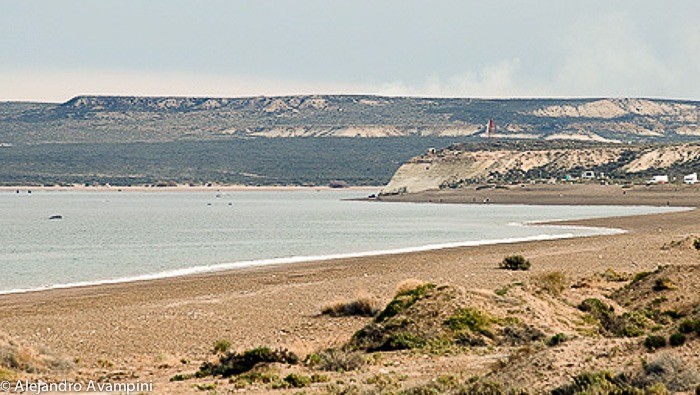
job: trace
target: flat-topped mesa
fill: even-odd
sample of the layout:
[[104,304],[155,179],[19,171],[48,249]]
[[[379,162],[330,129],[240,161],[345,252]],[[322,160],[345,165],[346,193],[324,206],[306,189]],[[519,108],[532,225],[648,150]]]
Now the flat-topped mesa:
[[512,99],[388,97],[362,95],[299,95],[272,97],[263,96],[230,98],[194,97],[78,96],[62,104],[40,103],[0,103],[0,141],[12,143],[57,142],[100,142],[169,141],[185,138],[189,140],[240,137],[367,137],[462,137],[466,139],[551,140],[585,141],[614,143],[648,141],[688,142],[700,133],[698,112],[699,102],[678,100],[641,99]]
[[595,174],[613,175],[623,177],[626,173],[643,176],[652,171],[665,171],[670,170],[689,171],[696,167],[700,170],[700,146],[683,144],[646,148],[639,146],[620,146],[564,149],[536,149],[532,150],[514,149],[484,150],[463,150],[463,146],[458,145],[445,149],[433,151],[411,159],[400,167],[383,190],[382,194],[411,193],[434,189],[455,188],[469,184],[489,181],[502,182],[524,181],[529,178],[547,178],[551,177],[564,178],[569,172],[572,177],[580,177],[586,170]]

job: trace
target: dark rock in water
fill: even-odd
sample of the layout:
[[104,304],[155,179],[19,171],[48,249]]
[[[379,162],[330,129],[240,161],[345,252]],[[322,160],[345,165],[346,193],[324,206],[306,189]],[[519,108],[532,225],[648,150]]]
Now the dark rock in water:
[[53,215],[48,218],[51,220],[59,220],[63,218],[62,215]]

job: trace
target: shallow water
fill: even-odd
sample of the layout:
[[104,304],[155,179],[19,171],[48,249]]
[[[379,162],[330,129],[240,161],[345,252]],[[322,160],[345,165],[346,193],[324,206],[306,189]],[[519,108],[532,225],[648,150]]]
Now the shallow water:
[[[609,233],[614,230],[554,226],[522,226],[526,222],[644,214],[677,210],[670,208],[591,206],[453,205],[357,202],[342,199],[364,196],[362,191],[252,191],[230,192],[111,192],[36,191],[31,194],[0,191],[0,293],[24,290],[163,277],[271,263],[291,263],[304,260],[418,250],[460,245],[473,245],[524,240],[548,239]],[[63,216],[61,220],[48,220],[55,213]]]

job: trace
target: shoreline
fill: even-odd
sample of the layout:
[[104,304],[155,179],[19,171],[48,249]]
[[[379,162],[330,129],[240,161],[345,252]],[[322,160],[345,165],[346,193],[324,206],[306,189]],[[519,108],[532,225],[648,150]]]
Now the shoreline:
[[[40,287],[0,290],[0,308],[2,304],[2,298],[6,296],[49,293],[74,290],[99,290],[99,288],[133,284],[147,286],[151,283],[167,281],[171,280],[221,275],[225,276],[234,275],[239,272],[260,269],[291,270],[298,264],[319,265],[329,262],[353,259],[382,258],[397,255],[408,255],[426,252],[507,245],[517,245],[560,240],[572,240],[619,235],[629,233],[632,229],[595,225],[600,221],[629,218],[634,219],[669,213],[649,213],[633,215],[619,215],[582,219],[537,220],[508,224],[515,226],[538,226],[572,230],[583,230],[599,232],[595,234],[576,235],[572,233],[558,234],[541,234],[532,236],[498,239],[458,241],[388,249],[319,255],[267,258],[202,265],[123,277],[54,284]],[[392,200],[391,202],[426,204],[439,204],[445,202],[404,200]],[[697,211],[697,206],[673,207],[679,209],[670,213]],[[519,203],[493,203],[494,206],[507,205],[537,206],[537,204]],[[632,205],[634,207],[662,207],[664,206],[640,205]],[[582,206],[582,204],[557,204],[563,206]],[[260,190],[257,186],[239,190]],[[451,202],[447,204],[472,204],[467,202],[461,203]],[[281,189],[269,189],[272,190],[289,190],[286,186]],[[364,199],[356,201],[374,201]],[[339,190],[327,188],[323,190]]]
[[[599,233],[578,235],[572,233],[554,234],[542,234],[531,236],[498,239],[474,240],[421,245],[409,247],[320,255],[283,257],[230,262],[189,267],[139,275],[99,280],[89,280],[77,282],[54,284],[43,287],[0,290],[0,297],[7,295],[47,292],[56,290],[84,288],[133,283],[144,283],[181,277],[214,274],[232,274],[242,269],[253,269],[263,267],[276,267],[281,268],[300,263],[318,263],[343,259],[365,258],[433,251],[447,249],[488,246],[504,244],[513,244],[568,239],[573,239],[613,235],[627,233],[624,229],[600,227],[568,225],[557,224],[566,221],[573,222],[578,220],[562,220],[551,221],[531,221],[513,224],[516,226],[529,226],[552,227],[560,229],[594,231]],[[615,217],[601,217],[597,219],[611,218]],[[656,213],[642,215],[652,215]]]

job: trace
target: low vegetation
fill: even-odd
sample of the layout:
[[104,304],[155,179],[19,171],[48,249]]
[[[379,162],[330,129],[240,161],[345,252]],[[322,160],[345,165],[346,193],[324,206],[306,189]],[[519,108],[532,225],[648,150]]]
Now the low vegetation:
[[521,270],[525,271],[530,269],[531,265],[530,261],[521,255],[512,255],[504,258],[500,264],[500,268],[508,270]]
[[365,364],[365,357],[361,352],[334,348],[330,348],[307,356],[306,361],[307,366],[325,371],[344,372],[357,370]]
[[554,296],[560,296],[563,291],[570,287],[570,277],[560,271],[553,271],[536,275],[531,278],[530,282],[538,292],[542,292]]
[[412,288],[405,288],[398,291],[394,298],[376,318],[376,322],[381,322],[396,315],[410,307],[418,300],[426,295],[427,293],[435,288],[435,284],[429,283],[422,283]]
[[322,307],[321,314],[334,317],[347,316],[358,316],[373,317],[380,311],[379,303],[376,299],[369,296],[363,296],[354,300],[348,301],[335,302]]
[[217,363],[207,362],[203,363],[196,375],[198,377],[215,376],[228,377],[247,372],[259,365],[264,364],[276,363],[295,364],[299,363],[299,357],[295,354],[284,349],[277,349],[273,350],[266,347],[260,347],[248,350],[241,353],[233,352],[228,352],[220,358]]

